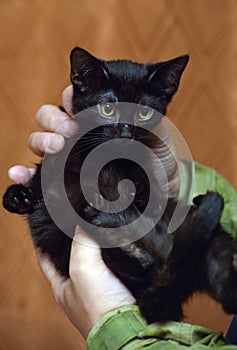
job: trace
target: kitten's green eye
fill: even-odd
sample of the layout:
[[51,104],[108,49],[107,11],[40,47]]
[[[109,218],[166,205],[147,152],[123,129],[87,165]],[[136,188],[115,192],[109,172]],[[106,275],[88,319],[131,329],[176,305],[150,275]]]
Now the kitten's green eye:
[[114,106],[110,103],[106,103],[104,104],[100,104],[99,106],[100,112],[103,116],[107,117],[111,117],[114,116],[115,112],[115,110]]
[[151,108],[147,107],[143,107],[139,110],[138,115],[138,117],[142,120],[146,120],[150,119],[153,113],[153,110]]

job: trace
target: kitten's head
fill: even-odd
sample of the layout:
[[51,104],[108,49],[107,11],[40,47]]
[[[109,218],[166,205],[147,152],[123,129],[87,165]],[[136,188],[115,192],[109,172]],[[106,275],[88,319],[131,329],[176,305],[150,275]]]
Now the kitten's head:
[[100,60],[83,49],[77,47],[72,50],[70,58],[71,62],[71,79],[74,90],[74,95],[73,108],[75,113],[87,108],[101,103],[118,102],[128,102],[153,108],[164,115],[168,104],[178,88],[181,76],[189,60],[189,55],[180,56],[171,60],[163,62],[144,64],[140,64],[125,60],[109,61]]
[[[180,56],[171,60],[163,62],[144,64],[140,64],[125,60],[109,61],[101,60],[93,56],[85,50],[77,47],[72,50],[70,58],[71,62],[71,81],[73,85],[73,111],[75,114],[90,107],[97,106],[95,110],[95,114],[99,125],[104,125],[103,135],[108,134],[106,138],[126,138],[139,139],[138,134],[144,141],[144,136],[142,132],[142,127],[153,129],[165,113],[168,105],[178,88],[181,76],[189,60],[189,55]],[[131,110],[121,111],[121,106],[125,103],[130,103]],[[126,114],[130,114],[130,119],[122,120],[122,117]]]

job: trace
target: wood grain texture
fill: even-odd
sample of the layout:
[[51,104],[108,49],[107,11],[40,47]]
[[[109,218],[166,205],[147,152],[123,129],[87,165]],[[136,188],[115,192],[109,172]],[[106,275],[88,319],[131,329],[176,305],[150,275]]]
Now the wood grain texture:
[[[0,72],[1,126],[0,130],[1,150],[0,160],[1,176],[1,194],[10,183],[7,177],[7,170],[11,165],[20,164],[31,166],[38,160],[27,148],[27,139],[30,132],[38,129],[34,121],[34,115],[38,107],[46,103],[61,104],[61,90],[69,84],[69,51],[76,45],[80,45],[103,59],[126,58],[141,62],[164,60],[186,53],[190,53],[191,59],[182,81],[181,88],[169,109],[168,116],[177,126],[184,136],[195,160],[215,168],[237,188],[237,44],[237,2],[233,0],[217,0],[213,1],[199,0],[88,0],[48,1],[46,6],[39,0],[11,0],[0,2],[0,24],[1,34],[0,57]],[[37,264],[26,224],[23,219],[8,213],[0,207],[0,235],[1,239],[0,250],[1,261],[0,268],[0,348],[6,350],[81,349],[85,347],[83,339],[70,324],[54,301],[50,289]],[[214,302],[202,297],[192,299],[187,309],[190,322],[202,324],[216,330],[225,330],[230,322],[230,316],[226,316]]]

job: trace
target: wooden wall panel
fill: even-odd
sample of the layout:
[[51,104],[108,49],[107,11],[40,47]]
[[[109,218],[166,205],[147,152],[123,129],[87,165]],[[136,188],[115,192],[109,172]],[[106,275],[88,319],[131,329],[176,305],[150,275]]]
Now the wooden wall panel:
[[[87,0],[49,1],[43,4],[40,0],[10,0],[0,2],[0,24],[1,34],[0,57],[0,70],[1,126],[0,130],[1,150],[0,158],[1,176],[1,194],[10,183],[7,177],[7,169],[14,164],[23,164],[30,166],[38,159],[27,150],[27,139],[30,132],[37,129],[34,120],[34,115],[38,107],[45,103],[60,103],[62,89],[69,84],[69,69],[68,56],[72,47],[79,45],[90,50],[94,54],[106,59],[119,58],[129,58],[138,62],[165,60],[184,53],[190,53],[191,59],[182,81],[181,87],[169,110],[168,116],[177,126],[183,134],[189,145],[194,159],[215,168],[237,188],[237,115],[237,74],[236,70],[237,48],[237,4],[235,0],[190,0]],[[49,286],[43,277],[37,264],[24,220],[0,209],[0,254],[1,258],[0,271],[0,348],[6,350],[76,349],[85,348],[82,338],[72,327],[54,302]],[[217,330],[226,329],[230,320],[213,302],[206,298],[194,298],[188,307],[187,313],[191,322],[197,322]]]

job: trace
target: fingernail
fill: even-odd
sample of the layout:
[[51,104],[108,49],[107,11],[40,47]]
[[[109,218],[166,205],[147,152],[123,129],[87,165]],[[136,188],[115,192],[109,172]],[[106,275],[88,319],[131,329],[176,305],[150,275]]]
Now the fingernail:
[[46,140],[46,153],[51,154],[57,153],[58,152],[62,150],[64,146],[65,142],[63,136],[56,134],[52,135],[54,136],[50,136],[48,140]]

